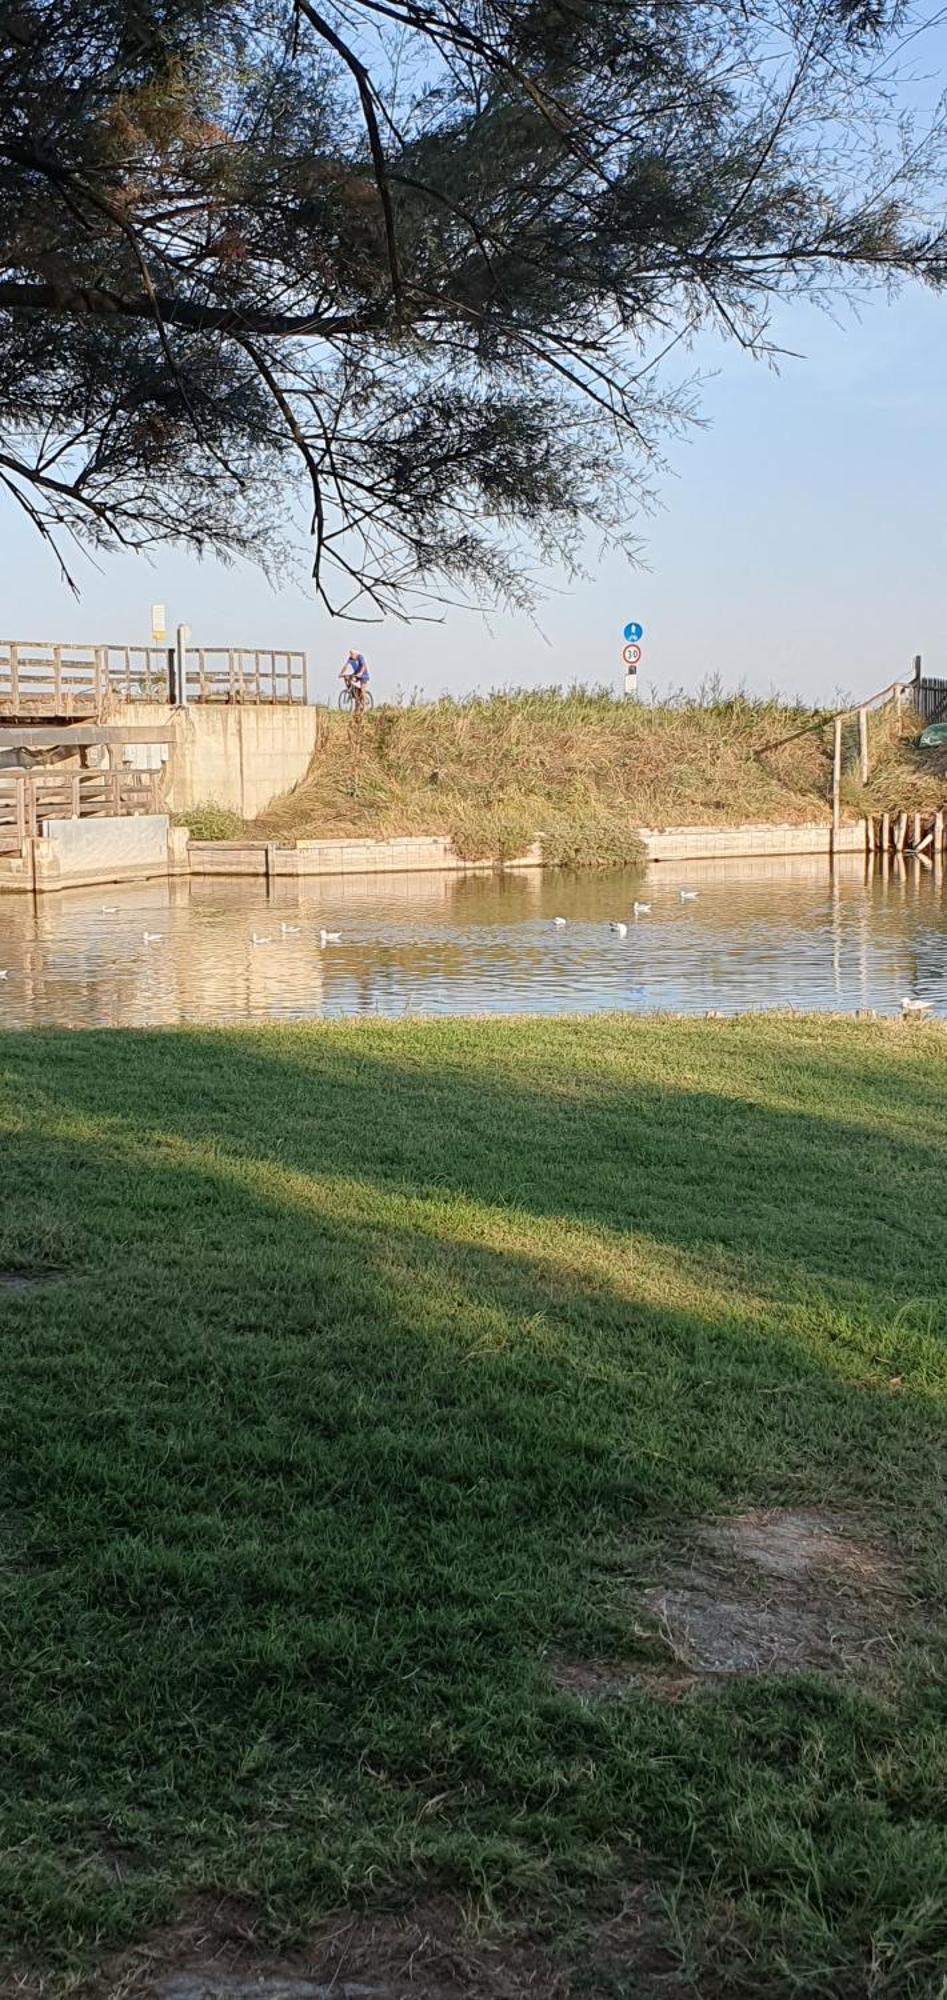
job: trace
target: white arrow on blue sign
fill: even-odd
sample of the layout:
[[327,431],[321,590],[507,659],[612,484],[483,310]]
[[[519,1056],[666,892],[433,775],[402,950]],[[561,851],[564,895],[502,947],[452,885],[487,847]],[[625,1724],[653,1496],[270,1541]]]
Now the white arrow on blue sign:
[[642,626],[637,623],[629,623],[624,629],[624,636],[625,640],[631,643],[636,643],[640,641],[644,635]]

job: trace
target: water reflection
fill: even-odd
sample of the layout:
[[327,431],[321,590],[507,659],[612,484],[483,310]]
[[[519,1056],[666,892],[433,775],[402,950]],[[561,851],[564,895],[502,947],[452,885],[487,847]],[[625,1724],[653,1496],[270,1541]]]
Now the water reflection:
[[[268,1021],[359,1014],[598,1011],[604,1009],[733,1010],[774,1006],[895,1011],[904,993],[927,999],[947,1014],[947,919],[942,866],[887,857],[868,870],[858,857],[846,857],[833,871],[818,858],[653,868],[644,893],[636,875],[467,877],[445,875],[336,878],[277,884],[270,896],[259,883],[209,879],[65,893],[40,900],[12,897],[0,901],[0,1021],[4,1025],[144,1026],[183,1021]],[[634,896],[651,901],[651,915],[632,920]],[[319,948],[322,928],[341,933],[341,944]],[[608,932],[613,919],[629,923],[625,939]],[[683,885],[698,890],[698,901],[680,901]]]

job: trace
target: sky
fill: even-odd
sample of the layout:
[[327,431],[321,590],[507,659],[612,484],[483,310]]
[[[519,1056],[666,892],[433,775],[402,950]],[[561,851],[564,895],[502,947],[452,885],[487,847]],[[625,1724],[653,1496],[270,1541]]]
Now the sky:
[[79,562],[79,601],[60,579],[53,558],[10,501],[0,500],[2,639],[142,643],[150,638],[152,602],[165,603],[169,627],[187,622],[195,644],[302,648],[308,653],[313,696],[334,699],[338,666],[353,643],[370,659],[376,699],[579,682],[622,687],[622,628],[632,620],[645,627],[638,692],[660,697],[718,675],[725,685],[829,703],[834,695],[868,696],[909,668],[918,652],[932,674],[947,674],[947,297],[909,286],[891,300],[880,293],[832,319],[814,306],[792,305],[775,320],[772,334],[789,353],[777,372],[733,347],[705,339],[684,364],[706,374],[699,398],[704,425],[669,446],[669,470],[659,481],[660,511],[630,525],[643,538],[643,565],[635,569],[590,538],[585,557],[588,576],[572,584],[553,574],[535,617],[450,611],[439,626],[335,622],[316,605],[305,581],[274,591],[254,567],[228,568],[178,553]]

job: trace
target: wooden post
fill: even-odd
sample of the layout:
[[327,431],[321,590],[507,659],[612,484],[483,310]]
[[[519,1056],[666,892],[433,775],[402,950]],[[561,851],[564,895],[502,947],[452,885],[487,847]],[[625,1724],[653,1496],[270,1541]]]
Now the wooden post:
[[896,710],[897,726],[897,730],[899,737],[902,733],[902,715],[903,687],[901,683],[895,685],[894,696]]
[[77,818],[81,817],[81,798],[79,773],[75,772],[71,775],[70,790],[70,817]]
[[859,750],[861,784],[866,787],[869,777],[868,723],[867,710],[863,705],[858,712]]
[[907,828],[907,815],[904,811],[897,815],[895,826],[894,843],[896,853],[902,854],[904,848]]
[[834,857],[838,848],[840,829],[840,794],[841,772],[842,730],[842,715],[836,715],[834,719],[833,783],[832,792],[832,852]]
[[919,849],[921,842],[921,816],[919,812],[915,812],[912,817],[912,829],[911,846],[915,852]]
[[934,821],[934,851],[939,854],[944,848],[944,824],[945,816],[942,809],[936,813]]
[[890,816],[888,812],[883,812],[881,820],[881,843],[882,851],[887,854],[890,847]]
[[873,856],[875,849],[875,826],[873,816],[869,815],[865,819],[866,837],[866,851],[869,856]]

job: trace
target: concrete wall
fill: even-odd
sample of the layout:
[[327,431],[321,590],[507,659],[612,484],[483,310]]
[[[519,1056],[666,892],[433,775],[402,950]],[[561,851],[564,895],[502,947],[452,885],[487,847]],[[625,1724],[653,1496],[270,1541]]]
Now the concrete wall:
[[170,823],[165,814],[49,821],[42,837],[32,842],[36,891],[88,884],[144,879],[169,874]]
[[188,873],[187,831],[171,827],[167,814],[49,821],[43,835],[27,840],[22,856],[0,855],[0,895],[19,892],[40,894],[75,887],[165,878]]
[[[492,861],[469,862],[458,856],[447,838],[433,837],[401,837],[387,841],[357,840],[301,841],[292,848],[258,842],[189,842],[190,872],[197,875],[264,875],[271,879],[292,877],[385,874],[418,872],[493,873],[495,865]],[[524,855],[504,864],[510,869],[542,867],[542,851],[538,843]]]
[[[807,855],[812,854],[830,856],[832,851],[831,827],[823,822],[799,825],[774,825],[762,824],[727,827],[675,827],[664,829],[638,828],[649,861],[689,861],[749,857]],[[837,853],[863,853],[867,851],[866,824],[862,821],[841,827]]]
[[[172,709],[166,705],[136,702],[122,705],[109,722],[133,724],[139,730],[153,724],[172,727],[164,784],[166,803],[173,814],[212,802],[250,819],[264,810],[275,797],[296,785],[306,773],[315,747],[318,709],[309,705],[211,705]],[[138,749],[130,746],[130,761],[138,761]]]

